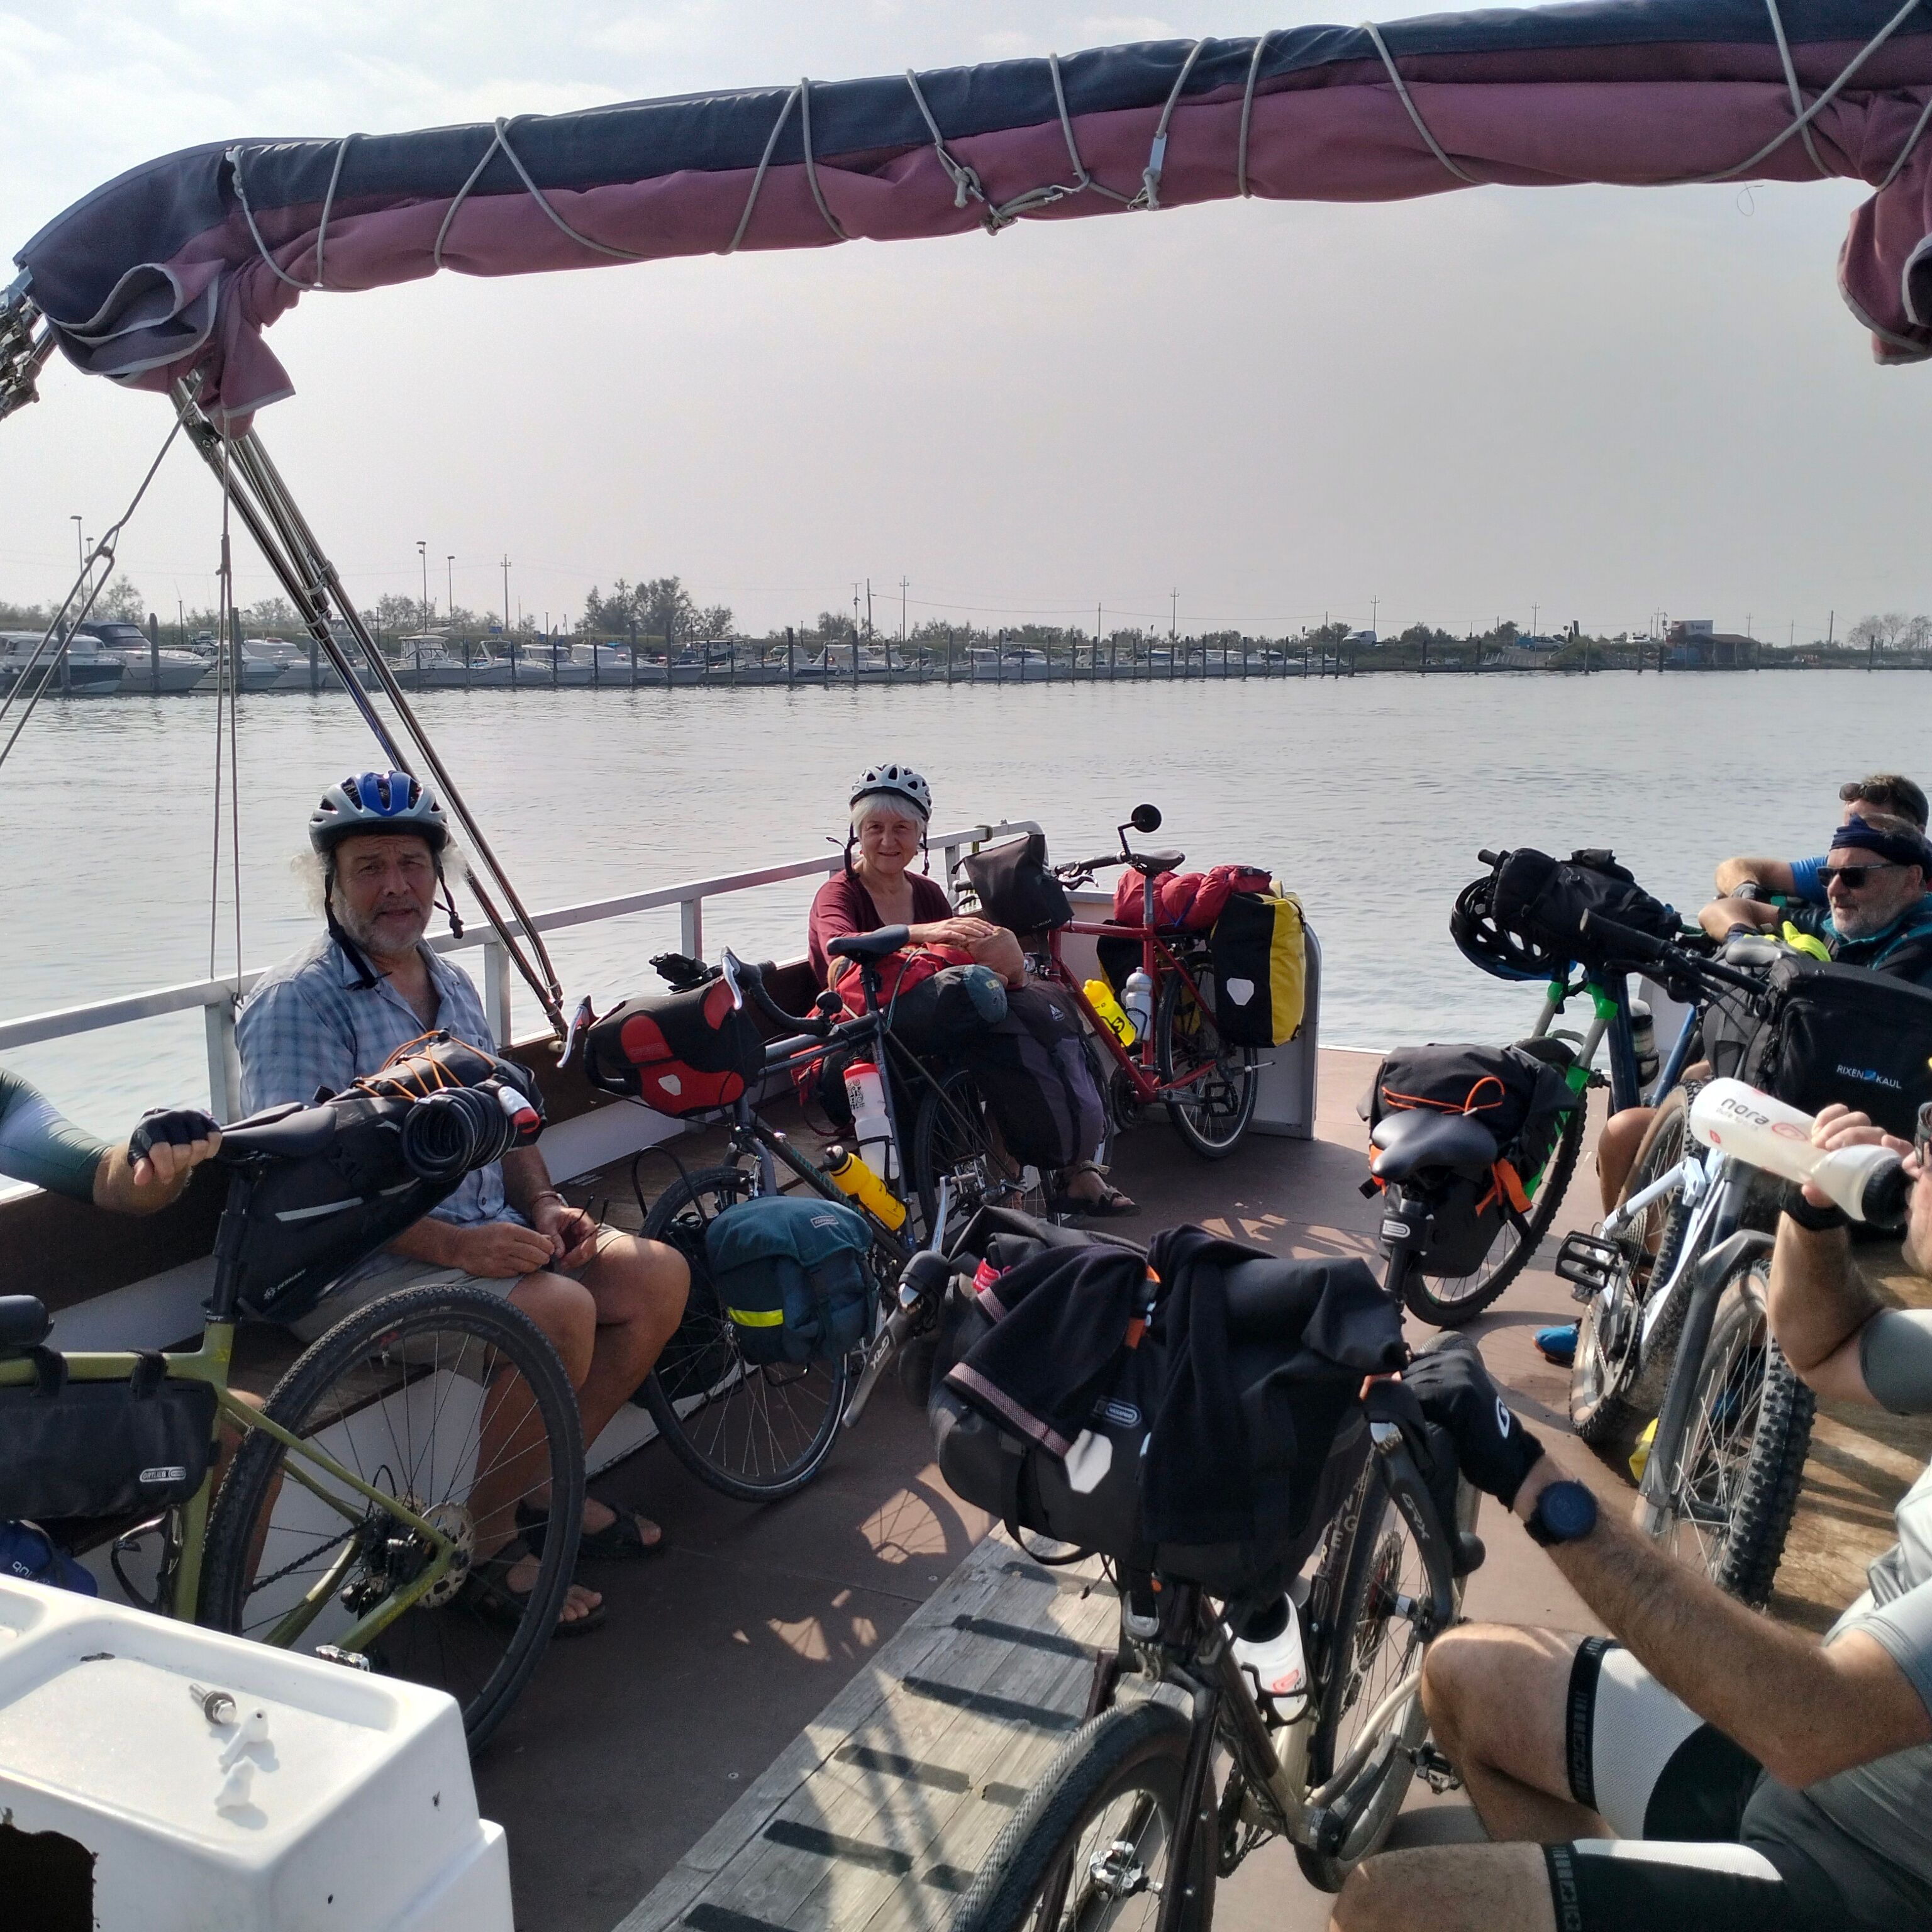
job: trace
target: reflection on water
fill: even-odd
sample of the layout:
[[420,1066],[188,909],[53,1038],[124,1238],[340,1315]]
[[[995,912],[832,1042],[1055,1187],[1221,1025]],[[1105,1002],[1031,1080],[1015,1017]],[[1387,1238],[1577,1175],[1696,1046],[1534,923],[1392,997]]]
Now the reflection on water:
[[[1535,992],[1486,979],[1461,960],[1447,938],[1448,907],[1483,844],[1611,845],[1659,895],[1694,908],[1721,854],[1823,850],[1842,777],[1891,767],[1925,778],[1921,682],[1910,674],[1844,672],[1666,677],[1391,677],[1183,686],[424,694],[419,710],[530,905],[538,910],[820,852],[842,833],[850,778],[886,758],[911,761],[932,780],[939,824],[1036,817],[1060,855],[1103,849],[1133,803],[1150,798],[1167,814],[1160,841],[1186,850],[1190,866],[1236,860],[1268,866],[1300,895],[1326,950],[1322,1036],[1330,1045],[1510,1035],[1534,1012]],[[16,1016],[206,976],[209,969],[214,711],[196,698],[46,705],[0,773],[7,910],[0,1014]],[[326,782],[379,756],[345,700],[294,694],[244,699],[241,730],[243,956],[251,966],[278,958],[312,929],[296,868],[307,814]],[[152,1102],[206,1092],[200,1018],[188,1014],[9,1056],[88,1124],[110,1132]],[[557,934],[554,949],[571,1001],[587,992],[600,1004],[655,982],[646,961],[678,940],[675,910]],[[801,952],[808,881],[718,902],[706,910],[706,939],[759,957]],[[234,927],[224,868],[217,970],[232,964]]]

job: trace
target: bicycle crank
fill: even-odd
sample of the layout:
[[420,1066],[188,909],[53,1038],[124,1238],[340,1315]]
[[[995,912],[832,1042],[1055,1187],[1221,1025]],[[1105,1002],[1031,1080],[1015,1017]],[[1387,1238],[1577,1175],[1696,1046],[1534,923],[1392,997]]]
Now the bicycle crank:
[[1138,1861],[1138,1848],[1131,1840],[1118,1838],[1102,1852],[1096,1852],[1089,1860],[1089,1879],[1096,1892],[1116,1903],[1150,1890],[1158,1895],[1160,1887],[1153,1884],[1146,1868]]

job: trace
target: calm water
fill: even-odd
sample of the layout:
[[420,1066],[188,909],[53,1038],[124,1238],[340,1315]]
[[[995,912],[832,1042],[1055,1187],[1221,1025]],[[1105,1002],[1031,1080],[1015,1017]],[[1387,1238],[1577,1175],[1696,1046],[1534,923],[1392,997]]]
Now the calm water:
[[[1888,766],[1932,778],[1924,727],[1932,685],[1908,674],[1837,672],[1666,678],[1394,677],[1185,686],[781,691],[425,693],[419,709],[528,902],[537,910],[812,854],[842,830],[850,776],[886,758],[913,762],[932,781],[941,826],[1008,816],[1039,819],[1060,856],[1104,849],[1133,803],[1151,799],[1167,815],[1157,842],[1185,849],[1191,866],[1233,860],[1266,866],[1298,890],[1324,946],[1324,1042],[1372,1046],[1421,1038],[1505,1037],[1527,1022],[1536,998],[1469,968],[1448,940],[1447,914],[1481,845],[1610,844],[1658,895],[1693,908],[1707,896],[1714,860],[1739,849],[1797,854],[1823,849],[1841,777]],[[8,910],[0,1016],[17,1016],[203,976],[208,971],[214,709],[204,700],[126,698],[46,706],[0,775]],[[344,700],[274,694],[244,700],[241,740],[242,957],[251,966],[280,957],[313,929],[293,867],[307,814],[325,782],[377,761],[372,742]],[[134,1025],[10,1057],[85,1123],[111,1132],[147,1104],[206,1092],[199,1017],[193,1015]],[[553,948],[568,994],[604,1004],[656,982],[646,958],[677,940],[675,910],[558,934]],[[706,937],[755,957],[801,952],[809,880],[713,903]],[[232,966],[235,939],[224,868],[216,970]]]

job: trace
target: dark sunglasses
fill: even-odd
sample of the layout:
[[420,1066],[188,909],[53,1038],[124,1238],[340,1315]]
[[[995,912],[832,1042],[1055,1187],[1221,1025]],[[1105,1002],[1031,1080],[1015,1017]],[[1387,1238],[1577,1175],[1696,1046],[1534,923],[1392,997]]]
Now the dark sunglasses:
[[1891,862],[1825,868],[1823,875],[1827,884],[1834,880],[1850,890],[1858,890],[1864,886],[1874,874],[1888,870],[1908,868]]

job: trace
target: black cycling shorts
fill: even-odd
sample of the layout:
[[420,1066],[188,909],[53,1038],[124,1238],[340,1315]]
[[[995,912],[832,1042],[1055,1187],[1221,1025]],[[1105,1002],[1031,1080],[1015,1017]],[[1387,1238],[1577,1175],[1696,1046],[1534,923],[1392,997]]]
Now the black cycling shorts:
[[1566,1727],[1566,1752],[1572,1796],[1602,1816],[1618,1837],[1544,1846],[1558,1932],[1631,1932],[1631,1928],[1682,1925],[1703,1932],[1843,1932],[1852,1918],[1814,1865],[1781,1847],[1740,1842],[1744,1809],[1763,1774],[1757,1760],[1683,1705],[1619,1646],[1595,1637],[1583,1641],[1572,1668]]

